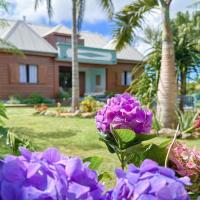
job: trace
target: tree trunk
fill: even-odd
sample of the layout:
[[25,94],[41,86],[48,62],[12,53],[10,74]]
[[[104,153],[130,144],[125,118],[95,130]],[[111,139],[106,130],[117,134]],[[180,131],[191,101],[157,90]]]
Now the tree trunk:
[[79,89],[79,73],[78,56],[78,52],[77,29],[77,13],[76,4],[77,0],[72,0],[72,111],[75,112],[79,107],[79,98],[80,94]]
[[186,73],[187,72],[183,71],[180,73],[180,85],[181,83],[180,88],[181,86],[180,91],[180,102],[179,107],[182,112],[184,112],[184,98],[186,94],[187,90],[186,92],[186,86],[187,82]]
[[173,42],[173,37],[170,25],[170,20],[169,11],[170,3],[167,4],[166,1],[162,0],[161,2],[162,8],[163,21],[162,44],[162,56],[161,65],[160,78],[158,86],[157,99],[157,115],[158,119],[161,123],[164,128],[175,128],[176,124],[176,115],[175,111],[176,109],[177,87],[176,77],[175,62],[175,58]]

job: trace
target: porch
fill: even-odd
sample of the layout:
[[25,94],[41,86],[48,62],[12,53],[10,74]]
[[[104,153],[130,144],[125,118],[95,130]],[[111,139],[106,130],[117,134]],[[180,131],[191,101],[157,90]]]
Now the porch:
[[[103,68],[79,67],[79,77],[80,95],[81,97],[91,95],[102,95],[105,93],[106,89],[106,70]],[[71,91],[72,85],[72,68],[70,67],[63,66],[59,66],[59,86],[62,90],[67,91]]]

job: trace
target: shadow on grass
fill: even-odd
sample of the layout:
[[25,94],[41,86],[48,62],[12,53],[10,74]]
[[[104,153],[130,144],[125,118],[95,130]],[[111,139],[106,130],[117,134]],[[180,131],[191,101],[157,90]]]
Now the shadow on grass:
[[31,137],[29,138],[30,140],[32,136],[33,137],[39,139],[49,139],[47,138],[55,139],[59,139],[65,137],[72,137],[77,135],[77,131],[72,130],[58,131],[39,132],[37,132],[30,128],[22,127],[12,127],[11,130],[13,132],[20,136],[21,134],[24,137]]
[[81,144],[77,144],[75,145],[76,147],[81,149],[85,151],[102,149],[105,148],[99,144],[95,143],[90,143],[88,144],[83,145]]

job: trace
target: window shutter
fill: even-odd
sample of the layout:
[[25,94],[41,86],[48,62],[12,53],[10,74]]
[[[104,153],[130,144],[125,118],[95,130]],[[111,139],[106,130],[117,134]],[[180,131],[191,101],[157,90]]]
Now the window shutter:
[[9,64],[9,69],[10,83],[12,84],[19,83],[19,69],[20,69],[18,64],[11,64],[10,66]]
[[48,67],[44,65],[40,65],[39,68],[39,84],[46,84],[48,79]]

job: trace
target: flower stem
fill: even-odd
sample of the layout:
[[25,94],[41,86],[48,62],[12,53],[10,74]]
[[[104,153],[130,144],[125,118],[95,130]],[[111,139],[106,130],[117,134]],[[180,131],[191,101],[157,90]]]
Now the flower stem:
[[179,124],[178,124],[174,137],[170,146],[169,147],[166,157],[165,162],[165,167],[167,167],[170,153],[173,146],[176,140],[178,134],[179,128]]

